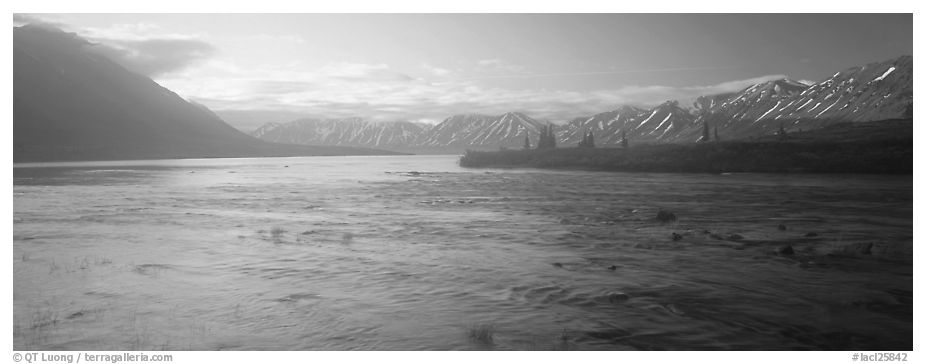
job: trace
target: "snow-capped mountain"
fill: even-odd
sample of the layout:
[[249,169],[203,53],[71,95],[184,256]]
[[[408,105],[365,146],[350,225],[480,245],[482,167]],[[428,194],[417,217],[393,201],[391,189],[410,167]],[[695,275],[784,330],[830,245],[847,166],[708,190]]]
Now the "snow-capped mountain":
[[648,110],[626,106],[613,111],[597,114],[589,118],[578,118],[565,125],[564,131],[560,137],[561,144],[568,145],[575,144],[582,140],[582,136],[587,132],[593,133],[599,145],[614,145],[619,143],[624,131],[629,140],[650,142],[661,141],[673,141],[680,132],[690,128],[695,118],[690,111],[680,107],[677,101],[668,101]]
[[[692,111],[663,104],[626,122],[624,127],[630,140],[634,142],[693,142],[701,139],[705,121],[710,128],[712,137],[715,130],[722,139],[736,139],[771,134],[783,128],[787,131],[810,130],[838,122],[863,122],[912,117],[912,56],[903,56],[895,59],[847,69],[812,85],[785,78],[752,85],[738,92],[703,96],[694,102]],[[592,130],[600,144],[617,144],[620,140],[620,130],[602,130],[600,134],[589,122],[612,112],[585,119],[577,119],[567,125],[570,143],[576,143],[584,130]],[[672,127],[664,126],[663,121],[667,116]],[[653,130],[652,119],[659,122]]]
[[538,139],[540,129],[547,123],[535,120],[521,113],[511,112],[502,115],[494,116],[476,114],[454,115],[433,126],[406,122],[371,122],[359,118],[337,119],[303,119],[285,123],[267,123],[249,134],[264,140],[281,143],[321,145],[362,146],[399,150],[432,149],[448,148],[455,149],[475,148],[494,149],[501,147],[519,148],[523,146],[525,133],[529,134],[532,144]]
[[419,136],[424,129],[423,125],[405,121],[385,122],[371,122],[358,118],[346,119],[303,119],[285,123],[268,123],[253,131],[251,135],[267,141],[292,144],[323,145],[352,146],[361,146],[378,148],[403,147],[412,144],[415,138]]
[[873,63],[860,67],[855,67],[835,74],[831,77],[813,85],[776,112],[790,119],[800,120],[817,119],[838,119],[844,121],[870,121],[909,117],[912,112],[913,92],[913,62],[911,56],[904,56],[885,62]]
[[737,120],[759,120],[768,115],[769,110],[774,110],[776,105],[780,105],[780,101],[788,99],[793,96],[798,95],[810,86],[786,78],[753,85],[737,93],[718,95],[703,96],[698,98],[694,106],[704,114],[721,112]]
[[474,114],[452,116],[429,129],[415,140],[414,146],[423,148],[446,147],[487,147],[491,148],[506,147],[522,147],[526,133],[533,143],[537,141],[541,127],[547,123],[538,121],[518,112],[510,112],[499,116],[490,116]]
[[572,144],[581,141],[586,132],[591,132],[596,136],[596,141],[600,144],[616,144],[620,142],[621,135],[621,131],[630,129],[635,125],[633,120],[643,120],[639,117],[647,115],[648,111],[643,109],[630,106],[624,106],[615,110],[597,114],[587,118],[578,118],[574,119],[562,127],[562,131],[559,135],[560,139],[559,142],[565,144]]
[[668,101],[653,108],[633,127],[628,130],[628,139],[632,136],[638,140],[669,141],[673,140],[678,133],[690,127],[694,118],[688,110],[680,107],[677,101]]
[[[810,129],[821,127],[834,122],[860,122],[912,117],[912,56],[903,56],[892,60],[855,67],[839,72],[828,78],[809,86],[789,79],[776,80],[754,85],[735,94],[717,95],[699,98],[695,104],[699,115],[696,125],[707,121],[711,128],[717,127],[720,133],[733,137],[751,136],[765,134],[783,127],[787,130]],[[700,134],[695,132],[685,136]]]

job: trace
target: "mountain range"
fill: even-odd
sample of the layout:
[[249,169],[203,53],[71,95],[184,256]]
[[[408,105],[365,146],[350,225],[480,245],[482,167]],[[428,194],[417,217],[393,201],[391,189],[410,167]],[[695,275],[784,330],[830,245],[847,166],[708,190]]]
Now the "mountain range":
[[[754,138],[775,133],[781,129],[792,131],[817,129],[837,122],[862,122],[912,118],[912,56],[903,56],[841,71],[828,78],[812,84],[785,78],[752,85],[738,92],[701,96],[689,107],[684,107],[676,101],[668,101],[648,109],[626,106],[586,117],[576,118],[555,127],[559,145],[576,145],[587,132],[592,132],[598,145],[618,145],[624,134],[633,143],[667,143],[700,141],[706,123],[712,139],[715,134],[722,139]],[[433,126],[403,122],[382,123],[368,122],[358,118],[339,120],[299,120],[287,123],[266,124],[250,134],[264,140],[291,143],[360,146],[409,151],[460,151],[465,149],[484,150],[503,148],[522,148],[526,134],[531,141],[537,141],[541,127],[549,123],[534,119],[519,111],[496,116],[475,114],[454,115]]]
[[14,28],[13,49],[14,82],[13,105],[14,162],[68,160],[140,159],[163,158],[232,157],[367,154],[389,154],[394,152],[335,146],[310,146],[270,143],[248,135],[227,124],[205,106],[189,102],[145,76],[128,70],[95,51],[94,44],[74,34],[43,26],[27,25]]
[[412,142],[424,129],[425,125],[403,121],[374,123],[367,122],[359,118],[348,118],[346,119],[300,119],[287,124],[273,123],[268,123],[253,131],[252,135],[264,140],[279,143],[322,145],[360,146],[375,148],[393,148],[405,146]]

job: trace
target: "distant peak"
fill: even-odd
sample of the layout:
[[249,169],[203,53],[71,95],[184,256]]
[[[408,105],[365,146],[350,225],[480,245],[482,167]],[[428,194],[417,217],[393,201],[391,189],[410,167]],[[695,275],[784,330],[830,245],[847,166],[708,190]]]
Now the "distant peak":
[[502,115],[503,119],[504,117],[523,118],[527,118],[528,117],[524,114],[520,112],[515,112],[517,111],[513,112],[508,112]]
[[615,111],[624,112],[637,112],[642,110],[643,109],[633,106],[628,105],[624,105],[615,110]]
[[678,108],[679,102],[676,100],[668,100],[655,107],[660,109],[663,108]]
[[74,33],[67,33],[60,29],[55,27],[43,24],[37,23],[29,23],[14,28],[14,32],[21,32],[42,31],[51,33],[66,34],[76,34]]
[[913,57],[911,56],[913,55],[900,55],[900,56],[882,61],[869,63],[866,67],[869,66],[873,65],[896,64],[900,63],[911,62]]
[[794,87],[803,89],[809,87],[810,85],[800,81],[790,78],[787,77],[767,82],[770,86],[776,86]]
[[465,114],[456,114],[451,116],[444,119],[444,122],[452,121],[455,122],[472,120],[477,119],[483,119],[488,117],[482,114],[472,113],[467,113]]
[[889,60],[882,63],[889,64],[900,67],[912,67],[913,57],[910,55],[902,55],[892,60]]
[[92,43],[73,32],[67,32],[61,29],[51,26],[43,24],[30,24],[32,23],[13,28],[14,32],[14,41],[20,37],[35,40],[41,40],[47,44],[52,44],[57,47],[66,46],[75,47],[79,47],[92,44]]

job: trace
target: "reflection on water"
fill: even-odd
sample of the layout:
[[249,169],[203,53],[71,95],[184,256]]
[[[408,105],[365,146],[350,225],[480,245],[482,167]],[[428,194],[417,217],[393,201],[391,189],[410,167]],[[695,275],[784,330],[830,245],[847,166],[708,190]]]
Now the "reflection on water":
[[[114,350],[119,349],[267,350],[437,350],[758,349],[912,350],[912,178],[906,177],[846,176],[638,174],[523,170],[469,170],[456,167],[456,156],[391,156],[141,161],[17,165],[14,171],[14,349]],[[653,220],[659,208],[676,212],[679,221],[666,224]],[[859,253],[846,248],[859,243],[871,251]],[[789,244],[794,254],[780,251]]]

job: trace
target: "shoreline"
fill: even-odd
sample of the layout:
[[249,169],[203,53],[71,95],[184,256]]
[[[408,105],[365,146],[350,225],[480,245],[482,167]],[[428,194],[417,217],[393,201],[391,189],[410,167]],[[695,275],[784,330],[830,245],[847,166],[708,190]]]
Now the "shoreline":
[[819,143],[726,141],[709,143],[648,145],[626,148],[562,148],[542,150],[505,150],[488,152],[468,151],[460,158],[459,165],[466,168],[528,168],[622,172],[685,173],[707,173],[711,174],[740,173],[823,174],[870,174],[913,175],[913,139],[909,138],[866,142],[831,142]]

